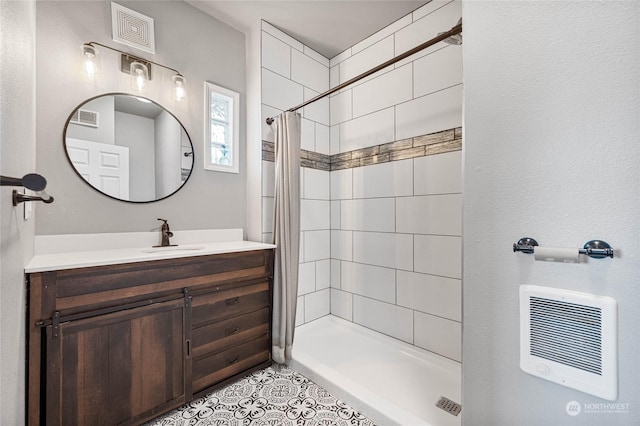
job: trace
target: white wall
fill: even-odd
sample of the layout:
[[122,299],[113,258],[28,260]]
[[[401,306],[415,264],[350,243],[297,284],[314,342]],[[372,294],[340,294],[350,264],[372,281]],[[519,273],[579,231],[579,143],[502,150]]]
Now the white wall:
[[134,200],[150,200],[155,199],[156,194],[155,123],[153,119],[132,114],[115,111],[115,144],[129,149],[129,199]]
[[[35,166],[36,128],[35,101],[35,3],[30,1],[14,2],[1,1],[0,6],[0,26],[2,33],[0,40],[0,149],[0,173],[5,176],[18,177],[38,171]],[[25,358],[26,324],[26,292],[23,269],[32,256],[34,249],[35,221],[33,215],[29,221],[23,221],[23,204],[13,208],[11,201],[12,189],[22,190],[22,188],[2,187],[0,191],[0,399],[0,425],[22,425],[25,420]]]
[[153,55],[136,50],[137,55],[179,70],[187,79],[188,98],[186,104],[174,101],[169,92],[172,72],[153,66],[153,79],[145,90],[145,96],[164,106],[183,123],[193,142],[195,153],[194,171],[185,186],[173,196],[159,202],[138,204],[115,201],[92,189],[76,175],[65,156],[62,144],[62,132],[67,117],[76,106],[89,97],[108,92],[131,92],[127,75],[118,70],[119,54],[101,48],[101,77],[93,83],[80,73],[82,43],[94,41],[127,51],[135,51],[111,40],[111,14],[109,1],[37,1],[37,132],[38,168],[49,180],[50,193],[57,199],[37,219],[38,235],[76,233],[144,231],[157,228],[157,217],[167,218],[173,229],[244,228],[246,208],[245,108],[240,109],[240,174],[207,171],[203,170],[204,81],[209,81],[240,93],[241,106],[245,104],[245,36],[241,33],[182,1],[118,1],[118,3],[154,18],[157,54]]
[[[637,368],[640,349],[640,324],[638,320],[640,256],[640,169],[638,165],[640,158],[640,2],[580,2],[560,1],[556,2],[466,2],[463,8],[464,36],[465,132],[464,159],[464,244],[463,423],[467,425],[640,425],[640,375]],[[518,285],[534,284],[614,297],[618,303],[619,404],[629,404],[626,413],[595,412],[569,416],[564,407],[573,399],[582,405],[609,402],[523,373],[518,366],[519,346]],[[614,259],[588,259],[579,264],[534,262],[531,256],[512,253],[511,244],[524,236],[535,238],[541,245],[575,247],[595,238],[607,241],[616,249]]]
[[[346,319],[457,361],[461,361],[461,191],[461,155],[459,151],[331,171],[331,313]],[[335,154],[397,141],[411,142],[410,138],[445,130],[453,139],[454,129],[462,124],[462,47],[439,43],[330,96],[331,133],[331,153]],[[455,25],[462,14],[460,2],[433,1],[353,46],[331,60],[331,87],[335,86],[418,45]]]
[[261,98],[261,80],[262,76],[261,55],[262,24],[261,20],[256,20],[246,32],[246,66],[247,100],[246,104],[247,122],[247,147],[246,151],[247,177],[247,191],[246,230],[247,238],[252,241],[262,241],[262,189],[263,185],[262,156],[262,134],[263,124]]
[[155,143],[155,179],[156,197],[164,197],[170,194],[180,187],[181,183],[181,165],[183,162],[182,148],[174,142],[181,139],[182,129],[178,122],[167,111],[162,111],[155,119],[154,125]]
[[[261,51],[262,91],[262,140],[274,142],[273,126],[267,126],[264,120],[315,96],[329,89],[329,60],[271,25],[263,20],[261,33],[262,47]],[[330,313],[330,206],[329,171],[301,167],[301,218],[300,261],[296,323],[300,325]],[[329,154],[329,101],[325,99],[303,109],[301,145],[303,150]],[[262,161],[263,184],[262,189],[262,237],[265,242],[272,242],[275,169],[273,162]]]

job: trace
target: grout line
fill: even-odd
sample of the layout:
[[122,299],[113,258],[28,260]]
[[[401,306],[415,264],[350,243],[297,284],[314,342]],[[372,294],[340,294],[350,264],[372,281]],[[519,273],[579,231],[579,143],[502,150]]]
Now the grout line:
[[398,305],[398,271],[396,268],[394,271],[394,287],[395,299],[394,304],[397,305]]
[[415,243],[416,245],[415,236],[416,235],[412,235],[412,269],[414,273],[415,271],[415,267],[416,261],[415,263],[416,250]]
[[412,311],[412,345],[416,346],[415,345],[416,335],[415,316],[416,317],[415,311],[416,310]]
[[419,313],[455,323],[462,324],[462,321],[454,320],[453,319],[420,310],[402,305],[396,304],[382,300],[366,295],[345,290],[338,290],[351,295],[354,296],[362,297],[361,298],[378,302],[397,307],[403,309],[411,310],[413,314]]
[[[456,87],[461,86],[463,86],[463,83],[461,82],[435,91],[425,94],[411,100],[401,102],[395,105],[396,106],[408,103],[434,94],[437,93]],[[457,126],[453,129],[460,127],[462,126]]]
[[[266,70],[289,81],[299,84],[299,83],[296,82],[289,77],[267,67],[263,65],[261,65],[261,69],[264,70]],[[261,79],[261,84],[262,82],[262,77]]]
[[411,64],[411,74],[412,92],[412,100],[415,99],[415,61],[413,61],[409,64]]
[[462,281],[462,278],[453,277],[442,275],[430,273],[421,272],[417,271],[410,271],[403,269],[386,266],[377,265],[363,262],[351,261],[342,259],[334,258],[334,260],[338,260],[342,262],[346,262],[361,265],[375,267],[384,269],[388,269],[395,270],[397,274],[398,271],[407,272],[415,274],[448,279]]

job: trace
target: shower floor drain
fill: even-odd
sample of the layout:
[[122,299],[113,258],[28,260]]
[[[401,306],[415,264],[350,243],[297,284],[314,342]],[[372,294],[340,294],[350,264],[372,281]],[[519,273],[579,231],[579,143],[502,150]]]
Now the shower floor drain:
[[445,411],[452,415],[457,416],[461,411],[461,405],[443,396],[442,395],[435,405]]

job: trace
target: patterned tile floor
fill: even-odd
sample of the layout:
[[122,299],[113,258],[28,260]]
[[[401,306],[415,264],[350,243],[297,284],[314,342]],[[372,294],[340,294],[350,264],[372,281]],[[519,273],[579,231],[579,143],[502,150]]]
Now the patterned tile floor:
[[183,406],[161,418],[151,421],[147,426],[318,426],[374,426],[373,422],[351,408],[305,377],[287,367],[275,365],[254,373],[236,382]]

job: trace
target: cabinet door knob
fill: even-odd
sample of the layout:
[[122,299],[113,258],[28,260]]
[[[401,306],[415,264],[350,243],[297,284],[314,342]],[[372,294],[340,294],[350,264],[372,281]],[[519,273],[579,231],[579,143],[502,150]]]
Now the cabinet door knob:
[[239,297],[236,297],[228,299],[225,301],[226,305],[234,305],[238,303],[239,301]]
[[232,359],[228,360],[227,361],[227,365],[231,365],[235,363],[239,360],[239,355],[236,355],[236,357]]
[[225,331],[225,335],[228,336],[230,336],[239,332],[239,327],[235,327],[234,329],[228,329]]

